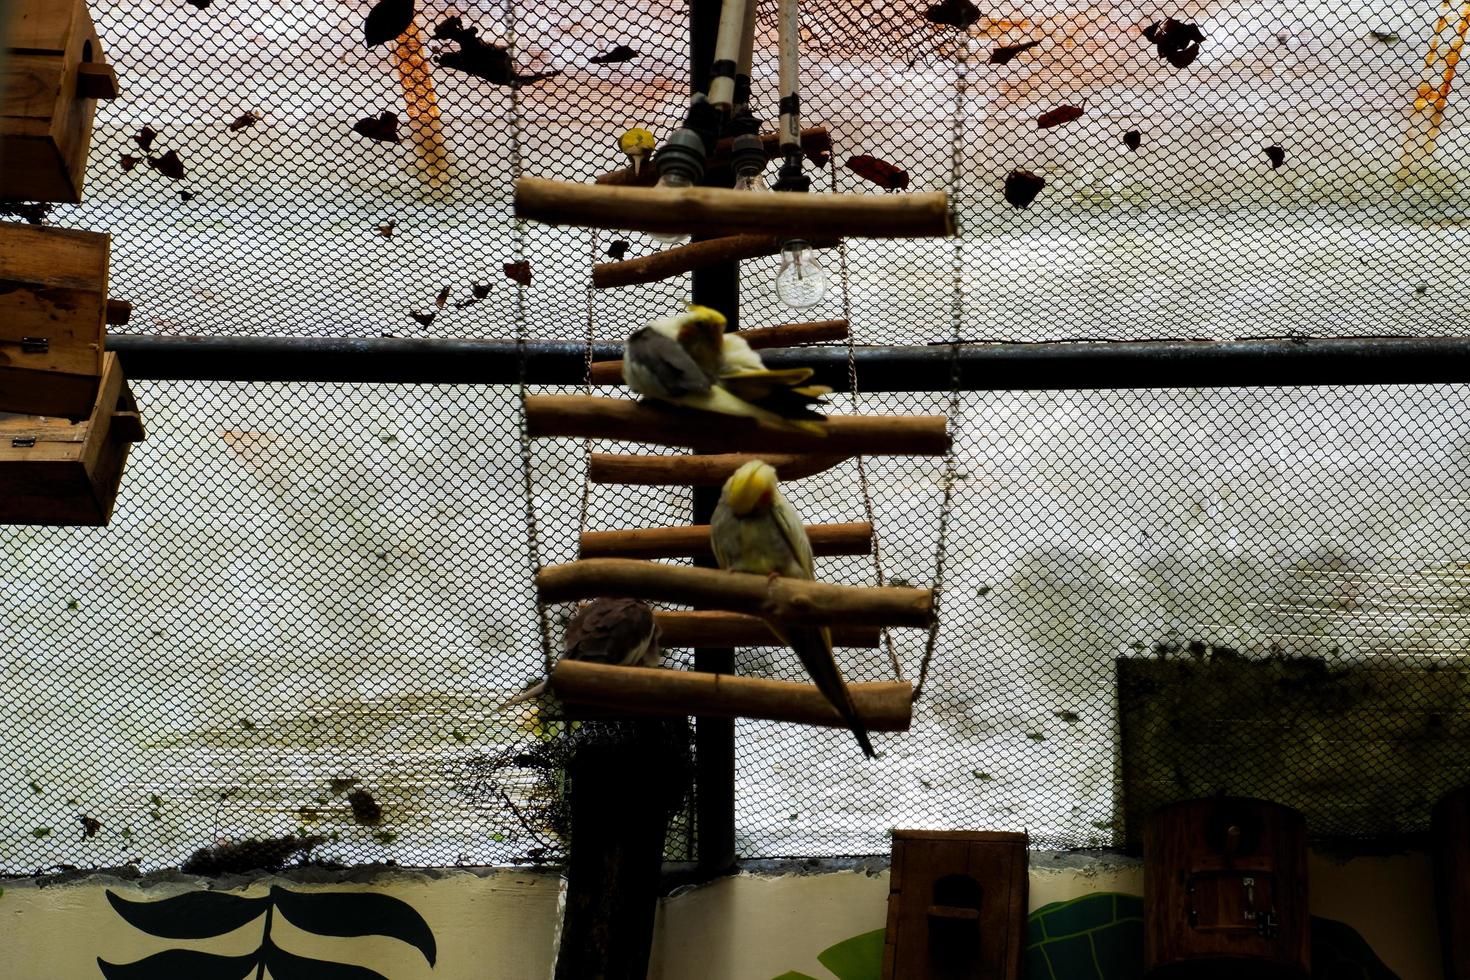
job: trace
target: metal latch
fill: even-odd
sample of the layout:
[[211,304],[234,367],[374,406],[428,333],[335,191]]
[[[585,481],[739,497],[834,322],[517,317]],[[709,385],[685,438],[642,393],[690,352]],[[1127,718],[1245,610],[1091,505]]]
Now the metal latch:
[[49,352],[49,339],[40,337],[22,337],[20,341],[21,349],[23,353],[42,354]]
[[33,448],[36,444],[36,436],[17,436],[12,438],[11,443],[12,448]]

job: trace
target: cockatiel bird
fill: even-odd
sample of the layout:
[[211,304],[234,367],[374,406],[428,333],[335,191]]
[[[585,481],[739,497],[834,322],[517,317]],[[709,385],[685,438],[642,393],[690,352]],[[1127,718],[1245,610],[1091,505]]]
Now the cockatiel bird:
[[[652,609],[640,600],[624,598],[599,598],[581,606],[565,630],[563,658],[622,666],[657,667],[661,661],[660,634]],[[549,681],[544,679],[500,706],[499,710],[539,697],[546,692]]]
[[[760,460],[751,460],[735,471],[723,486],[719,502],[711,518],[711,543],[718,564],[724,570],[814,580],[813,552],[799,515],[780,492],[775,468]],[[771,629],[795,651],[817,687],[836,708],[857,739],[867,757],[876,755],[834,656],[829,628],[822,626],[793,625],[767,620]]]
[[648,398],[709,412],[757,419],[784,428],[824,435],[823,416],[813,406],[821,406],[821,398],[832,390],[825,386],[807,384],[813,373],[809,368],[769,370],[743,339],[725,332],[726,318],[712,308],[690,304],[684,314],[657,319],[631,334],[625,346],[622,377],[633,391]]

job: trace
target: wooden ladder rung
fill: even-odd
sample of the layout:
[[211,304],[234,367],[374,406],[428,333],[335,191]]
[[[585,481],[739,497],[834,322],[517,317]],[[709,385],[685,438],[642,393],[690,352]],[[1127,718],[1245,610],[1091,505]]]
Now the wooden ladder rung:
[[[648,559],[689,557],[713,558],[709,525],[682,526],[581,532],[579,539],[579,557],[584,558],[610,557]],[[868,522],[804,526],[815,556],[863,555],[871,553],[873,527]]]
[[543,603],[589,599],[602,596],[636,598],[769,617],[781,622],[818,625],[834,624],[925,627],[934,619],[932,590],[907,587],[860,587],[618,558],[597,558],[540,568],[536,577],[538,600]]
[[589,480],[596,484],[679,486],[720,486],[742,465],[758,457],[773,466],[782,482],[790,482],[827,471],[850,458],[846,455],[765,453],[759,456],[746,453],[665,456],[634,454],[592,453],[589,457]]
[[[630,667],[562,660],[551,671],[551,690],[573,717],[620,715],[743,717],[837,728],[847,727],[833,707],[814,685],[724,674],[639,667]],[[850,683],[848,687],[860,716],[870,731],[908,731],[912,716],[912,684],[901,682]]]
[[656,408],[622,399],[585,396],[530,395],[523,399],[528,432],[533,437],[580,437],[647,443],[695,449],[865,455],[943,455],[951,448],[946,416],[874,416],[828,415],[821,434],[787,430],[767,423],[692,410]]

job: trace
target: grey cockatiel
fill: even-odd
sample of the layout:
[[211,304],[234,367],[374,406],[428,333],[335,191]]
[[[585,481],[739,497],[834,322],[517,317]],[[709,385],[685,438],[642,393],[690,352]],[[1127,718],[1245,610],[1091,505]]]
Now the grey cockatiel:
[[648,398],[712,413],[757,419],[779,427],[824,435],[823,417],[815,408],[831,388],[807,383],[813,373],[810,368],[769,370],[743,339],[726,333],[726,317],[712,308],[691,304],[684,314],[656,319],[633,333],[626,342],[623,363],[623,378],[632,390]]
[[[598,598],[582,606],[568,625],[564,637],[564,657],[575,660],[615,665],[656,667],[660,664],[659,633],[652,609],[640,600],[625,598]],[[546,691],[548,680],[542,680],[500,706],[500,710],[539,696]]]
[[[780,492],[775,470],[763,461],[753,460],[740,467],[725,483],[711,521],[711,544],[720,568],[727,570],[814,580],[812,548],[799,516]],[[768,620],[769,627],[795,651],[817,687],[833,705],[854,734],[867,757],[876,754],[834,657],[829,629],[824,626],[794,625]]]

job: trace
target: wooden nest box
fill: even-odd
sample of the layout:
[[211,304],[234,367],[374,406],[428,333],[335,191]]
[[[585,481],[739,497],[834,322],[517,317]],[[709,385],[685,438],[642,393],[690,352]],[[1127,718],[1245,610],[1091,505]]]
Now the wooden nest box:
[[1177,803],[1157,810],[1146,822],[1144,838],[1145,880],[1145,966],[1149,980],[1306,980],[1310,975],[1310,939],[1307,902],[1307,860],[1304,817],[1289,807],[1257,799],[1219,797]]
[[74,423],[58,418],[0,414],[0,524],[101,526],[109,521],[130,445],[144,438],[143,425],[114,353],[105,355],[102,379],[87,421]]
[[106,234],[0,222],[0,412],[63,417],[77,422],[92,416],[103,368],[110,239]]
[[117,97],[118,83],[112,68],[105,63],[102,47],[83,0],[21,0],[12,6],[6,55],[0,68],[0,156],[4,161],[5,178],[0,187],[0,197],[28,201],[80,202],[96,100]]

